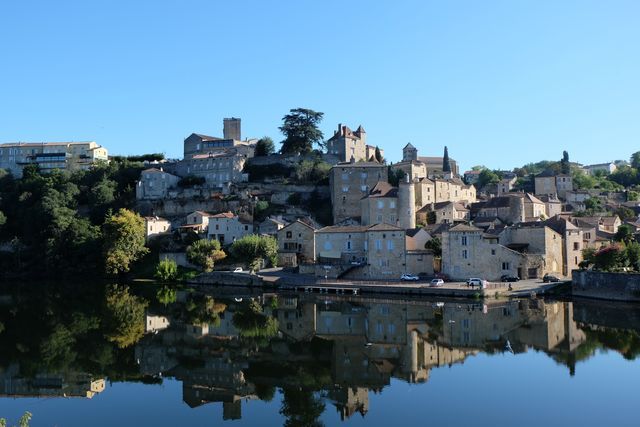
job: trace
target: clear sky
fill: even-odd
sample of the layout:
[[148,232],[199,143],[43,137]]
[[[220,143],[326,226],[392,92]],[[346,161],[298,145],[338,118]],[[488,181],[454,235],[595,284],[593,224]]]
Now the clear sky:
[[406,142],[414,144],[422,155],[441,155],[444,145],[465,169],[477,164],[509,169],[534,160],[559,159],[565,149],[573,162],[592,163],[626,158],[640,147],[640,0],[371,1],[264,1],[58,0],[0,1],[0,142],[94,140],[107,147],[112,155],[164,152],[170,157],[181,157],[183,139],[194,131],[221,137],[223,117],[242,117],[243,137],[271,136],[276,142],[283,139],[278,130],[283,114],[298,106],[326,113],[321,128],[328,139],[338,123],[365,127],[371,144],[383,147],[389,160],[397,161]]

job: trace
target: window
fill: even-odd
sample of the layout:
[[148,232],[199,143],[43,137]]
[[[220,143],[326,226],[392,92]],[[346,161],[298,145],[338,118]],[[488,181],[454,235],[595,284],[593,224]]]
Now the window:
[[387,248],[389,251],[393,251],[394,249],[394,242],[392,240],[388,240],[387,243]]
[[467,246],[467,236],[462,236],[461,239],[461,245],[463,246]]
[[496,254],[496,250],[494,249],[492,249],[491,252],[492,255],[495,255]]
[[290,239],[291,237],[292,239],[292,233],[291,231],[287,231],[286,234],[286,238]]
[[348,192],[349,190],[349,186],[343,186],[342,189],[343,192]]
[[391,202],[390,200],[390,208],[396,208],[396,202],[392,200]]
[[468,252],[466,249],[462,251],[462,258],[464,259],[468,259]]
[[324,248],[325,250],[330,251],[332,249],[332,245],[330,241],[325,241],[324,244]]
[[509,270],[510,268],[510,263],[508,262],[503,262],[502,265],[502,270]]
[[579,242],[574,242],[573,246],[573,250],[576,251],[580,249],[580,245]]
[[382,248],[382,241],[378,239],[376,241],[375,239],[375,244],[376,250],[381,250]]
[[368,190],[368,186],[366,185],[362,185],[361,187],[361,191],[363,192],[367,192]]
[[348,180],[348,174],[346,173],[342,173],[342,180],[344,181]]
[[346,242],[346,248],[347,250],[351,250],[352,248],[352,243],[350,240]]
[[384,207],[384,201],[380,200],[378,201],[377,202],[377,209],[383,209]]

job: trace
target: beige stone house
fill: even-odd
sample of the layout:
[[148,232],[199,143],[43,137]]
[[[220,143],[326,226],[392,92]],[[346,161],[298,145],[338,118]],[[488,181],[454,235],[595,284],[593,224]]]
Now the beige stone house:
[[480,221],[484,218],[498,218],[501,222],[509,224],[540,220],[546,218],[546,205],[543,201],[528,193],[510,193],[505,195],[492,198],[482,204],[478,207],[476,215],[474,219]]
[[190,229],[199,234],[202,233],[206,233],[208,229],[210,217],[213,215],[203,211],[194,211],[186,216],[183,225],[179,228],[184,229]]
[[340,163],[332,167],[330,174],[330,184],[333,216],[334,224],[353,218],[360,222],[361,216],[361,199],[369,194],[370,191],[379,181],[388,182],[387,166],[374,162],[349,162],[347,163]]
[[299,220],[297,220],[279,230],[277,234],[279,262],[279,266],[291,267],[295,267],[304,262],[312,262],[316,259],[315,236],[315,229],[309,225]]
[[417,212],[417,219],[419,223],[426,224],[428,221],[428,216],[432,211],[435,215],[435,224],[444,223],[450,223],[467,222],[470,218],[470,210],[460,203],[454,202],[441,202],[427,205]]
[[517,226],[485,231],[477,227],[461,224],[442,233],[442,271],[452,279],[462,280],[472,277],[479,277],[493,281],[498,281],[503,274],[516,275],[522,278],[531,278],[542,277],[545,273],[563,274],[563,247],[562,236],[547,226]]
[[551,170],[547,170],[534,177],[535,185],[535,195],[558,195],[556,196],[564,200],[568,191],[572,191],[573,189],[572,177],[569,175],[556,173]]
[[388,224],[375,224],[362,226],[329,226],[316,231],[315,241],[316,263],[316,275],[336,278],[344,276],[348,273],[350,278],[368,279],[398,279],[405,271],[405,231],[399,227]]
[[368,195],[361,199],[361,225],[367,225],[377,223],[384,223],[394,225],[398,225],[398,188],[393,186],[385,181],[380,181],[372,188]]
[[224,212],[209,216],[208,223],[208,238],[218,240],[223,246],[232,244],[235,241],[247,235],[253,234],[253,224],[242,220],[236,215],[230,212]]
[[167,234],[171,232],[171,223],[169,220],[155,216],[150,217],[144,217],[145,225],[145,238],[147,242],[153,238],[160,235]]

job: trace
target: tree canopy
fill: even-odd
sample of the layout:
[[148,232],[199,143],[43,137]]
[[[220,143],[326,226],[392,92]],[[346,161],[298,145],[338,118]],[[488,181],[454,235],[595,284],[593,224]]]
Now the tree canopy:
[[273,154],[275,152],[275,148],[273,140],[270,137],[266,136],[257,141],[254,155],[257,157],[266,156]]
[[246,260],[251,270],[254,271],[258,270],[266,261],[273,265],[277,265],[277,254],[278,248],[276,239],[270,236],[248,235],[234,242],[231,247],[231,252],[236,259]]
[[127,209],[120,209],[117,213],[108,216],[103,226],[105,265],[107,273],[112,274],[127,272],[130,270],[132,263],[139,259],[149,251],[145,246],[145,224],[143,218],[138,214]]
[[216,240],[201,239],[190,245],[187,249],[187,259],[192,263],[202,268],[205,272],[209,272],[213,270],[215,263],[227,257],[226,254],[221,248],[220,242]]
[[289,113],[283,117],[283,125],[279,127],[280,131],[284,134],[285,138],[282,142],[281,153],[286,154],[295,154],[297,155],[310,153],[313,149],[313,145],[316,144],[323,148],[323,134],[318,127],[319,124],[322,120],[324,113],[314,111],[309,109],[300,108],[291,109]]

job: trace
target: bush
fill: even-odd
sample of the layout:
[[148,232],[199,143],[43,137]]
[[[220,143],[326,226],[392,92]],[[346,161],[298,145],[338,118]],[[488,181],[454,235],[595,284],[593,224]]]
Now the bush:
[[206,272],[212,271],[216,262],[225,258],[227,258],[225,252],[221,250],[220,242],[216,240],[209,240],[203,239],[195,242],[187,248],[187,259],[192,263],[201,267]]
[[158,264],[156,268],[154,276],[159,280],[165,282],[169,281],[173,281],[177,278],[178,270],[177,265],[175,261],[167,258],[163,258]]

